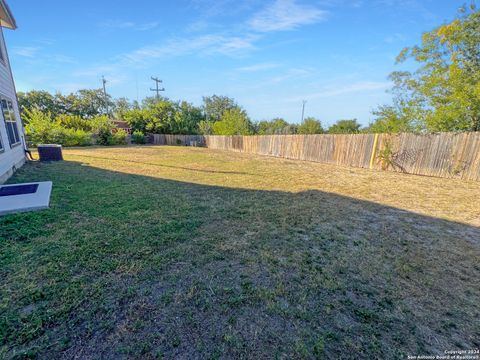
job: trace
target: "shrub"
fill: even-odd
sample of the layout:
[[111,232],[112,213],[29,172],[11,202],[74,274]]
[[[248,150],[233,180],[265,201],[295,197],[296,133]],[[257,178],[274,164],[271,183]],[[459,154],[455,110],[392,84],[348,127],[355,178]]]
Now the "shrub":
[[99,129],[97,135],[97,141],[96,139],[97,144],[102,145],[112,145],[113,143],[113,137],[111,131],[112,130],[107,127],[103,127]]
[[385,141],[384,148],[379,151],[377,155],[377,157],[381,165],[382,170],[388,170],[391,166],[394,170],[396,166],[395,159],[396,161],[396,155],[393,149],[392,145],[389,141]]
[[143,132],[138,130],[137,130],[133,132],[132,137],[132,142],[136,144],[144,144],[145,142],[145,137]]
[[106,128],[110,130],[111,131],[115,126],[112,122],[107,116],[103,115],[102,116],[98,116],[91,119],[87,120],[89,124],[90,128],[93,133],[98,134],[100,130]]
[[126,145],[128,141],[128,134],[125,130],[121,129],[116,129],[112,136],[112,145]]
[[[34,145],[50,143],[60,144],[64,146],[86,146],[92,144],[92,133],[81,129],[68,128],[62,127],[62,121],[68,118],[64,117],[53,119],[50,113],[44,113],[34,108],[32,111],[26,111],[26,133],[29,138],[29,141]],[[80,118],[72,117],[68,117],[69,120],[78,121]]]
[[92,145],[92,133],[83,130],[77,129],[78,130],[72,129],[62,129],[61,134],[62,138],[60,143],[64,146],[85,146]]
[[82,119],[80,116],[74,115],[60,114],[54,119],[64,128],[69,129],[89,131],[92,131],[91,120]]
[[37,109],[34,109],[30,111],[27,110],[24,117],[25,123],[25,128],[26,134],[31,142],[35,145],[42,143],[47,143],[51,142],[51,138],[52,132],[61,128],[60,124],[53,120],[50,113],[45,113]]

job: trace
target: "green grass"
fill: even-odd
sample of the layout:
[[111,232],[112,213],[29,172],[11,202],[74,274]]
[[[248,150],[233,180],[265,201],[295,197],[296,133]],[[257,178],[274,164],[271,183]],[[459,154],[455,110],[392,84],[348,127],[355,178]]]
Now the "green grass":
[[46,164],[36,162],[25,165],[10,182],[52,180],[54,184],[50,210],[0,217],[0,358],[82,358],[107,359],[130,358],[400,358],[408,354],[443,354],[444,350],[478,348],[480,344],[480,262],[480,212],[478,183],[377,172],[194,148],[146,146],[142,147],[69,149],[65,151],[66,161]]

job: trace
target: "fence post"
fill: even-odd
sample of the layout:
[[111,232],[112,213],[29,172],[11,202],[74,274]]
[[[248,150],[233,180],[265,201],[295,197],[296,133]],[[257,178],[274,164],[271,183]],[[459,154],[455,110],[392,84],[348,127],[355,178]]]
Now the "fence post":
[[378,138],[379,134],[377,133],[376,133],[374,138],[374,142],[372,150],[372,152],[370,160],[369,169],[372,169],[373,167],[375,157],[376,153],[377,144],[378,142]]

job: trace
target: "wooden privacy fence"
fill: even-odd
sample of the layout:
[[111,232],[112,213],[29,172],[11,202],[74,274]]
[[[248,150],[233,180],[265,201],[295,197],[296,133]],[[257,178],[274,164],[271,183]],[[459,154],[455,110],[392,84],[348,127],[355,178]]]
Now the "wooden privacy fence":
[[473,180],[480,181],[480,132],[466,132],[462,133],[445,133],[418,135],[409,133],[393,134],[373,134],[269,135],[243,136],[164,135],[153,135],[153,144],[170,145],[204,146],[214,149],[228,150],[263,155],[356,167],[397,171],[412,174]]

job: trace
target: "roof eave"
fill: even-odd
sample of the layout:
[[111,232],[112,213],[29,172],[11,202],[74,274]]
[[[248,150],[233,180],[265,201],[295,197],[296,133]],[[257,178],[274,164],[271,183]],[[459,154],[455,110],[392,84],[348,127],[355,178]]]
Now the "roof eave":
[[4,0],[0,0],[1,9],[3,14],[1,15],[3,15],[0,19],[0,26],[14,30],[17,29],[17,25],[12,13],[8,5]]

